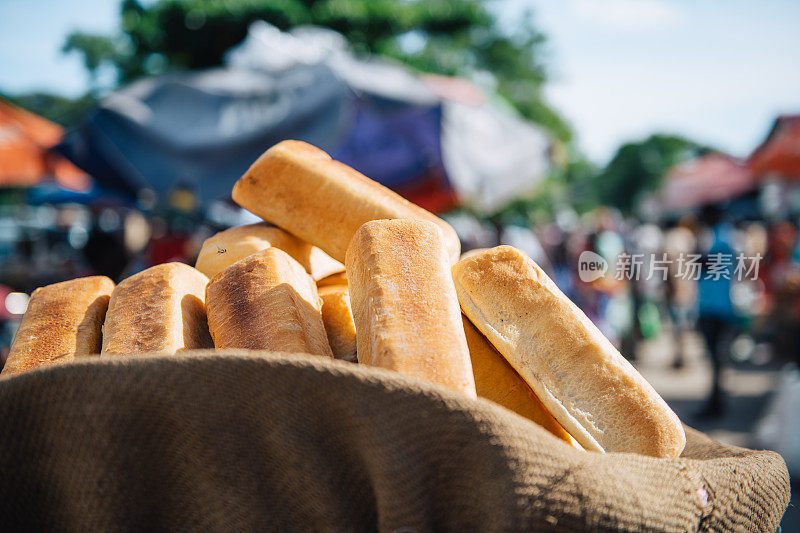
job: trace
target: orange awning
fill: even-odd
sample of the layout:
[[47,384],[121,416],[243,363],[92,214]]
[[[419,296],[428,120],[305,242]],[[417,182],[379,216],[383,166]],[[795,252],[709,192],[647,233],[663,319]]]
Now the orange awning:
[[90,177],[62,156],[49,150],[61,140],[64,130],[58,125],[0,99],[0,187],[24,187],[34,185],[45,179],[54,179],[61,185],[67,188],[80,191],[87,190],[91,184]]
[[800,180],[800,115],[785,115],[778,118],[764,143],[755,150],[748,160],[748,165],[754,174],[760,178],[775,176],[793,180]]

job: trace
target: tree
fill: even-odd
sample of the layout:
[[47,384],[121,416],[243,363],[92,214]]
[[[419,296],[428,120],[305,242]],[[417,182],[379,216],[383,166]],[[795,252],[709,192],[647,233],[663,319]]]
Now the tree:
[[343,34],[352,44],[357,53],[379,54],[392,57],[422,71],[450,75],[470,76],[488,72],[499,94],[506,99],[524,116],[546,127],[560,140],[567,141],[571,138],[570,128],[545,102],[541,90],[547,76],[540,59],[541,45],[544,39],[528,14],[513,30],[503,29],[485,1],[477,0],[440,0],[433,2],[418,0],[160,0],[144,6],[137,0],[123,0],[121,6],[121,34],[113,36],[95,35],[76,31],[68,37],[63,50],[82,54],[90,74],[107,65],[115,67],[120,83],[169,69],[196,69],[220,65],[226,51],[245,38],[249,24],[257,20],[265,20],[283,30],[299,25],[316,25],[330,28]]
[[85,113],[90,110],[95,103],[95,98],[90,94],[74,99],[44,93],[36,92],[27,94],[15,95],[0,93],[0,99],[4,98],[16,105],[64,126],[76,124]]
[[598,199],[600,203],[617,207],[629,213],[643,193],[656,190],[660,185],[663,177],[672,166],[711,151],[711,149],[679,136],[655,134],[642,141],[623,144],[603,170],[594,180]]
[[93,35],[80,32],[74,32],[70,34],[62,47],[62,53],[68,53],[74,51],[78,51],[83,55],[84,65],[90,75],[93,87],[95,85],[98,71],[101,66],[111,58],[117,56],[117,51],[112,41],[104,36]]

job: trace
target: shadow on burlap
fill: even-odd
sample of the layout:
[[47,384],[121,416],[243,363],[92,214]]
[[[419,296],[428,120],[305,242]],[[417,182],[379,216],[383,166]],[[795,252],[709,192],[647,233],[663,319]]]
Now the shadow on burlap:
[[277,354],[203,352],[177,356],[95,357],[0,380],[0,531],[40,529],[80,531],[159,530],[389,531],[664,530],[775,530],[790,498],[789,479],[783,459],[775,453],[724,446],[687,427],[688,446],[681,459],[663,460],[628,454],[595,454],[572,449],[532,423],[484,400],[477,401],[386,371],[308,356]]

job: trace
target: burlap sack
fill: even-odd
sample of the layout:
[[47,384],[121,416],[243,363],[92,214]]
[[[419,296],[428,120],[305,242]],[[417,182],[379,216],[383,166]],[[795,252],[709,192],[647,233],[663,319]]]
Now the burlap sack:
[[0,380],[0,530],[137,531],[163,530],[232,531],[392,531],[665,530],[775,530],[789,499],[789,480],[784,462],[778,454],[723,446],[689,428],[685,459],[659,460],[635,455],[586,453],[571,449],[535,425],[489,402],[469,400],[440,388],[380,370],[307,356],[275,354],[205,354],[168,357],[94,358]]

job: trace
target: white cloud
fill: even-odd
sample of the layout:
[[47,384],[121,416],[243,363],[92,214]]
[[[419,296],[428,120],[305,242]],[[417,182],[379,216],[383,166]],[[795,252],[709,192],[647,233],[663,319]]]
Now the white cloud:
[[571,5],[571,11],[578,17],[586,21],[606,28],[620,30],[648,30],[670,28],[675,27],[685,20],[685,13],[676,5],[663,0],[572,0]]

